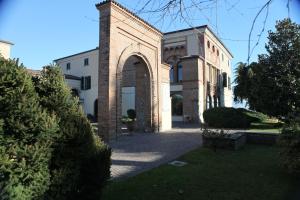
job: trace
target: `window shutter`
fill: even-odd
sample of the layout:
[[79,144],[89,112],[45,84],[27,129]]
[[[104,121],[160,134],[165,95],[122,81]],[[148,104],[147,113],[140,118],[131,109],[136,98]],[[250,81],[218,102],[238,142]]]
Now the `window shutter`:
[[84,79],[85,81],[84,77],[81,77],[81,90],[82,90],[86,89],[84,87],[85,83],[84,85]]

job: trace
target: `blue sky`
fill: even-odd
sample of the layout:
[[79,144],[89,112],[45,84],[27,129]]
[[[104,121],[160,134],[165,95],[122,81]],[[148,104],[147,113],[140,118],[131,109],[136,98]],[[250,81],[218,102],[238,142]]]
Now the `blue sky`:
[[[98,45],[99,26],[98,21],[99,14],[94,5],[100,1],[92,0],[18,0],[0,0],[0,39],[12,41],[15,44],[12,49],[12,57],[20,58],[24,65],[30,68],[39,69],[43,66],[51,63],[54,59],[94,48]],[[190,19],[188,23],[181,19],[173,20],[167,16],[165,20],[157,22],[160,15],[154,14],[141,14],[142,17],[164,32],[169,31],[200,25],[207,24],[216,32],[233,54],[234,58],[232,62],[233,67],[238,62],[247,60],[247,40],[252,21],[258,11],[266,0],[217,0],[217,7],[214,5],[201,11],[197,8],[192,8],[188,13]],[[286,6],[287,0],[274,0],[270,7],[268,19],[266,23],[266,30],[274,29],[275,21],[287,17],[288,13]],[[300,23],[300,0],[292,0],[290,7],[290,16],[294,22]],[[262,36],[259,44],[253,53],[251,60],[256,60],[258,53],[263,53],[266,40],[267,31]],[[119,0],[120,3],[132,10],[140,8],[142,0]],[[257,35],[262,28],[265,12],[258,20],[254,30],[252,46],[256,43]]]

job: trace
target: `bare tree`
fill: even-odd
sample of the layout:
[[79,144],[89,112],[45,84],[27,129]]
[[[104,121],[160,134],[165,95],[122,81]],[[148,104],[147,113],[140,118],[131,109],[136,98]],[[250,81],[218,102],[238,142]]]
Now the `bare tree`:
[[[138,15],[143,15],[148,14],[148,21],[151,18],[153,25],[161,24],[161,26],[167,26],[163,28],[168,28],[168,26],[177,20],[179,20],[186,24],[191,28],[195,28],[196,33],[198,31],[193,24],[193,21],[196,20],[194,16],[194,12],[196,12],[206,19],[211,27],[215,30],[217,34],[220,39],[225,40],[240,42],[248,42],[247,63],[249,64],[250,59],[255,49],[259,44],[262,36],[265,31],[266,24],[269,14],[270,6],[275,0],[264,0],[264,1],[261,7],[258,7],[258,11],[253,18],[249,33],[247,39],[226,38],[220,37],[218,26],[219,4],[224,3],[228,6],[227,11],[231,11],[233,10],[243,17],[244,15],[237,7],[241,0],[136,0],[137,2],[135,8],[133,8],[134,13]],[[254,28],[258,26],[258,19],[263,15],[262,27],[257,35],[256,40],[253,39],[253,34]],[[288,13],[288,19],[290,16],[290,2],[293,0],[285,0]],[[209,10],[214,10],[216,16],[207,16],[205,12],[203,12]],[[89,18],[90,17],[85,16],[85,18],[91,21],[98,22],[98,20]],[[256,41],[254,45],[252,45],[252,41]],[[156,17],[156,20],[152,19]]]
[[[166,26],[165,21],[169,21],[171,23],[177,20],[180,20],[185,23],[190,27],[194,27],[193,24],[193,13],[196,12],[202,15],[216,31],[219,36],[218,24],[219,4],[224,3],[230,7],[226,10],[229,11],[234,10],[238,13],[243,16],[243,14],[236,8],[240,1],[241,0],[166,0],[138,0],[137,5],[136,3],[135,13],[139,15],[147,13],[150,13],[152,18],[156,13],[157,19],[154,23],[155,26],[158,22]],[[264,4],[261,6],[256,14],[253,18],[252,24],[248,35],[248,39],[244,40],[239,39],[225,38],[220,37],[221,39],[235,41],[244,41],[248,42],[248,53],[247,60],[248,64],[254,50],[258,45],[265,30],[266,23],[269,15],[269,9],[274,0],[265,0]],[[252,39],[253,35],[253,30],[258,24],[258,18],[263,16],[262,27],[255,40]],[[204,11],[208,9],[215,11],[215,17],[206,16]],[[286,0],[286,6],[288,10],[288,16],[289,18],[290,2],[291,0]],[[215,22],[216,23],[212,23],[214,17]],[[252,41],[255,41],[254,45],[252,45]]]

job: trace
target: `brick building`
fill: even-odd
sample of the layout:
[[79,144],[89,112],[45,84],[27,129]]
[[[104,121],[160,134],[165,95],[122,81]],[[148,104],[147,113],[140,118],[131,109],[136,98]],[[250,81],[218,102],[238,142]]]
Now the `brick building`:
[[99,133],[107,138],[111,137],[120,132],[121,117],[126,114],[127,109],[132,108],[137,111],[137,130],[142,131],[159,131],[171,128],[171,121],[189,121],[199,123],[202,119],[203,110],[219,106],[232,106],[232,93],[230,84],[232,55],[222,42],[207,25],[165,33],[163,33],[116,2],[108,0],[96,5],[100,13],[100,38],[99,48],[54,60],[62,68],[68,83],[80,98],[86,114],[94,115],[99,120]]

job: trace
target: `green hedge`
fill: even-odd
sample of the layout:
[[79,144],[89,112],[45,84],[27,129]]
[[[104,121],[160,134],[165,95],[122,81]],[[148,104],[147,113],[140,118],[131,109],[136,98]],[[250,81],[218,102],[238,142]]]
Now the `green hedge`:
[[282,149],[281,155],[284,166],[286,167],[289,172],[293,173],[300,174],[300,127],[299,122],[292,122],[291,124],[284,127],[281,134],[280,133],[279,142],[283,148]]
[[101,189],[110,175],[110,159],[111,149],[101,141],[99,137],[95,135],[88,120],[79,106],[78,99],[74,98],[65,83],[59,68],[50,66],[45,68],[41,76],[33,79],[24,68],[14,61],[6,60],[0,57],[0,199],[78,199],[100,199]]
[[258,122],[262,121],[265,116],[265,115],[240,108],[218,107],[219,108],[214,108],[204,111],[203,115],[205,123],[209,126],[211,127],[218,128],[249,128],[252,122]]

